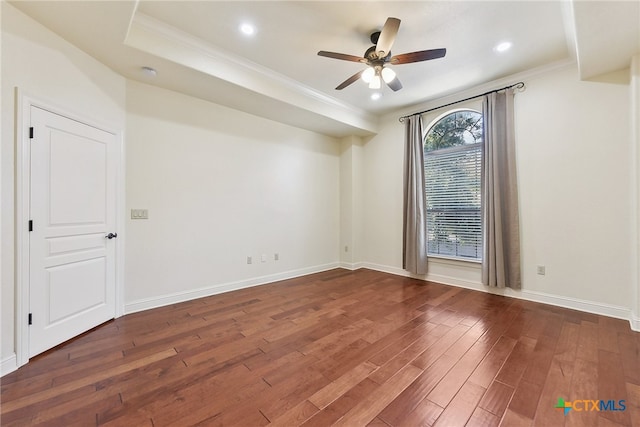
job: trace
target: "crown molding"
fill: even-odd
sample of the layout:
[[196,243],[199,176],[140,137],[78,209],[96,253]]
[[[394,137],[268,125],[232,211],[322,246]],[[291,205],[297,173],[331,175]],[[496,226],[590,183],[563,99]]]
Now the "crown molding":
[[493,80],[489,82],[434,99],[429,100],[396,110],[384,116],[385,120],[388,116],[402,116],[414,114],[414,112],[433,108],[473,96],[521,81],[525,82],[525,91],[526,89],[526,81],[536,78],[547,73],[576,66],[576,60],[570,57],[550,63],[518,73],[512,74],[508,76]]
[[377,132],[378,116],[336,99],[266,67],[216,47],[203,40],[152,17],[136,11],[132,19],[123,44],[228,82],[265,96],[368,132]]

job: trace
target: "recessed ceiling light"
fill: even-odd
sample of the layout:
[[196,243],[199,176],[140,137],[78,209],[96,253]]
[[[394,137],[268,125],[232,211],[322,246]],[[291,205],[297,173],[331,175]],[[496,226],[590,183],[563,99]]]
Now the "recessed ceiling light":
[[379,100],[382,96],[382,94],[378,92],[373,92],[375,93],[371,94],[370,98],[375,101],[375,100]]
[[494,50],[501,53],[506,51],[510,49],[512,47],[512,43],[507,41],[500,43],[494,47]]
[[244,34],[248,36],[255,34],[256,30],[254,26],[252,24],[248,23],[242,23],[240,26],[240,31]]
[[149,77],[156,77],[157,73],[157,70],[151,67],[147,66],[145,66],[141,67],[141,69],[144,74]]

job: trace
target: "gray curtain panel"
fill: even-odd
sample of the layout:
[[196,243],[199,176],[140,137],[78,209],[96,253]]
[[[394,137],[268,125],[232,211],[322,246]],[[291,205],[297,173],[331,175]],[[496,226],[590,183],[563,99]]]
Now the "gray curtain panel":
[[502,288],[507,287],[521,289],[520,235],[515,146],[514,115],[514,89],[509,89],[504,92],[486,95],[483,102],[484,127],[483,186],[483,222],[484,232],[482,274],[483,285]]
[[416,115],[405,118],[405,146],[404,179],[403,230],[403,268],[414,274],[427,274],[426,201],[425,193],[424,156],[422,138],[423,137],[421,115]]

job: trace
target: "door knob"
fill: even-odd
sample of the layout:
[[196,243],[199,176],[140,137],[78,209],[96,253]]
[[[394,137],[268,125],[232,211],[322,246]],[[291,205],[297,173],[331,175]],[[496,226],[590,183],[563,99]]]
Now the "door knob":
[[117,233],[109,233],[109,234],[104,237],[110,239],[117,238]]

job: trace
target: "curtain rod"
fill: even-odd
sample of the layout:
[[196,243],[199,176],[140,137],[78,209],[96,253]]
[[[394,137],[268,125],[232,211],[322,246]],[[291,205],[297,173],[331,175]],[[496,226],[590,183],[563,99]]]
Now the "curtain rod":
[[512,88],[523,89],[525,86],[524,82],[519,82],[512,85],[506,86],[502,88],[486,92],[485,93],[470,97],[443,105],[426,110],[400,117],[399,120],[402,124],[406,118],[416,115],[418,115],[433,111],[442,108],[460,103],[478,98],[493,93]]

